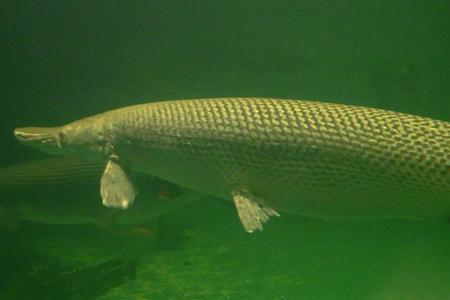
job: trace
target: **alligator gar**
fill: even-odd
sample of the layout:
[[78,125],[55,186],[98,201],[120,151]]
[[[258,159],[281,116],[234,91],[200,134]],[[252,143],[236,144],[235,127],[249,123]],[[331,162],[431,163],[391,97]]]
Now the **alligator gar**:
[[155,102],[121,108],[92,116],[58,127],[29,127],[15,129],[15,136],[21,142],[50,153],[72,154],[107,162],[101,180],[100,194],[104,205],[126,208],[134,201],[135,187],[127,175],[131,170],[141,171],[213,196],[234,201],[242,224],[247,231],[262,230],[262,224],[280,211],[330,219],[412,218],[423,219],[450,217],[450,123],[413,115],[372,108],[311,101],[252,98],[219,98]]
[[5,214],[4,218],[35,221],[48,224],[76,224],[112,222],[116,224],[138,224],[152,219],[202,198],[197,193],[149,175],[137,173],[134,180],[139,186],[139,201],[130,210],[112,210],[104,206],[98,201],[99,179],[103,170],[103,164],[76,157],[66,156],[60,156],[46,159],[33,160],[0,168],[0,210]]

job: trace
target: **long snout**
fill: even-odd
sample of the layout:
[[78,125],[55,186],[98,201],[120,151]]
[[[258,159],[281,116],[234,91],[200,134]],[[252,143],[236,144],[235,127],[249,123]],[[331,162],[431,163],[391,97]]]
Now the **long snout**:
[[25,127],[21,128],[15,128],[14,133],[16,139],[23,144],[37,148],[45,152],[52,153],[58,152],[58,150],[61,146],[59,135],[61,130],[60,131],[60,127]]
[[44,143],[48,143],[52,144],[58,140],[58,127],[23,127],[21,128],[17,128],[14,130],[14,134],[17,140],[24,143],[35,142]]

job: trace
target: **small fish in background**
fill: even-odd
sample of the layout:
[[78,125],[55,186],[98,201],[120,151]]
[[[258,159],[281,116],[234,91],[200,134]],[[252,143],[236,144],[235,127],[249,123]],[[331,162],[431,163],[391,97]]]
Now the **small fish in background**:
[[450,123],[413,115],[371,108],[313,101],[256,98],[217,98],[155,102],[121,108],[92,116],[58,127],[31,127],[17,128],[14,133],[19,142],[52,154],[76,155],[105,164],[99,188],[104,206],[127,208],[133,204],[137,192],[130,174],[131,170],[142,172],[216,197],[234,202],[240,219],[246,231],[262,230],[263,225],[270,217],[279,215],[278,211],[328,219],[373,219],[379,218],[443,219],[450,217]]
[[416,63],[407,63],[403,64],[384,62],[375,62],[375,61],[370,64],[370,76],[372,87],[376,93],[381,95],[387,91],[393,92],[397,91],[405,95],[412,94],[417,94],[421,87],[421,70],[425,67]]
[[408,107],[408,103],[414,103],[414,110],[428,112],[433,111],[430,107],[429,98],[434,96],[429,94],[430,87],[426,85],[434,82],[430,71],[433,67],[420,62],[407,62],[403,63],[394,61],[373,61],[369,63],[368,72],[368,90],[371,94],[370,98],[376,99],[377,103],[382,106],[390,107],[394,109],[404,107]]

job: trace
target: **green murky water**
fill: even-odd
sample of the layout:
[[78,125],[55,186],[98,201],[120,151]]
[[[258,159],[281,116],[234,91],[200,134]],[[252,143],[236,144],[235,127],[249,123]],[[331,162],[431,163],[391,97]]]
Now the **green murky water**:
[[[44,154],[19,145],[13,139],[12,128],[29,124],[56,125],[111,108],[154,100],[230,96],[263,96],[285,98],[308,98],[384,108],[450,121],[450,4],[446,1],[294,1],[4,1],[0,3],[1,96],[0,125],[0,166],[44,158]],[[58,194],[47,196],[17,194],[0,197],[0,299],[30,299],[34,297],[53,299],[259,299],[360,299],[380,300],[401,299],[450,299],[450,224],[409,221],[332,222],[285,215],[266,224],[264,232],[250,235],[242,230],[232,204],[213,199],[205,199],[143,223],[124,226],[113,225],[114,220],[100,224],[50,225],[30,221],[18,222],[19,212],[13,205],[31,200],[43,202],[41,209],[58,204]],[[119,258],[126,263],[137,261],[136,279],[132,280],[133,271],[121,267],[114,273],[103,264]]]

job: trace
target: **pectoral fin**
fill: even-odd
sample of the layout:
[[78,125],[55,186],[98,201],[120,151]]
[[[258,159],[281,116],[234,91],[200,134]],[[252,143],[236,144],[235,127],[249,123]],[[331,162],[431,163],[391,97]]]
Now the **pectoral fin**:
[[109,207],[113,207],[125,209],[129,207],[133,203],[136,193],[133,185],[120,165],[116,162],[109,160],[106,166],[101,179],[100,193],[101,195],[103,205]]
[[240,219],[242,224],[247,232],[251,233],[257,229],[263,231],[263,223],[267,222],[271,216],[279,216],[279,214],[274,210],[268,207],[261,205],[257,198],[248,192],[244,190],[240,190],[231,193]]

